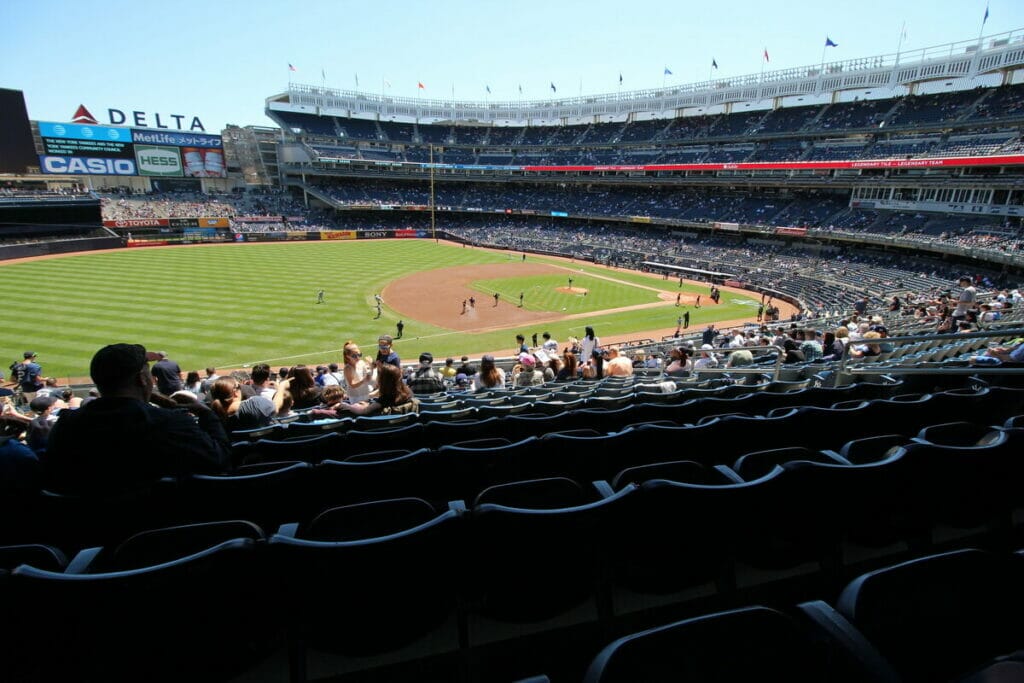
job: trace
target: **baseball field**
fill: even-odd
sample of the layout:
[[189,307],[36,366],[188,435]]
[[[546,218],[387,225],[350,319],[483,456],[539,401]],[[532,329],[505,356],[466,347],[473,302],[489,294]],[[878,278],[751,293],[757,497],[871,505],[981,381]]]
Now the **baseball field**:
[[[437,358],[489,352],[512,355],[517,332],[529,339],[546,331],[561,343],[592,325],[604,341],[672,334],[679,317],[689,310],[691,328],[754,319],[758,300],[740,292],[724,290],[719,305],[710,302],[708,286],[568,260],[473,248],[424,240],[349,241],[345,242],[308,242],[128,249],[0,264],[10,291],[26,292],[18,300],[10,299],[0,338],[9,363],[32,349],[47,376],[86,377],[90,358],[100,346],[118,341],[143,343],[150,350],[164,350],[187,371],[207,367],[240,368],[264,361],[274,366],[326,363],[339,358],[340,345],[352,338],[369,354],[382,332],[397,336],[396,322],[403,321],[404,333],[394,346],[405,361],[429,350]],[[378,318],[375,294],[384,300]],[[323,303],[317,303],[319,289],[324,291]]]

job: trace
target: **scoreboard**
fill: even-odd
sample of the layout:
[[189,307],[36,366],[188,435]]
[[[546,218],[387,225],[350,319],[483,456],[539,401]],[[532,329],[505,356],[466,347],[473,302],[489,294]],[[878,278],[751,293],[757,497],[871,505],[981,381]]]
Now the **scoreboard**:
[[70,123],[41,122],[39,128],[44,153],[38,156],[42,173],[201,178],[222,178],[227,177],[222,136],[203,133]]

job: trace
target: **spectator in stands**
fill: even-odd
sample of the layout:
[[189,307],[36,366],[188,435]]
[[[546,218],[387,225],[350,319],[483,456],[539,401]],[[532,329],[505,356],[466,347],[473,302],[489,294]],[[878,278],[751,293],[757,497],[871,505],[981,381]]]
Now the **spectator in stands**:
[[469,378],[473,377],[477,373],[477,369],[475,365],[471,363],[468,356],[461,356],[461,364],[458,368],[456,374],[462,374]]
[[537,355],[539,360],[543,360],[544,357],[547,357],[547,361],[543,365],[544,382],[553,382],[561,369],[562,361],[556,354],[549,355],[541,349]]
[[378,369],[379,389],[378,396],[368,401],[338,404],[337,411],[340,416],[349,413],[357,415],[398,414],[419,411],[419,402],[407,385],[402,380],[401,371],[399,367],[384,362]]
[[359,346],[353,341],[349,340],[344,343],[343,350],[344,371],[343,369],[344,386],[350,403],[358,403],[367,401],[371,398],[376,387],[377,379],[377,370],[363,358]]
[[378,352],[376,358],[377,364],[389,364],[401,369],[401,362],[397,353],[392,349],[393,339],[390,335],[383,334],[378,339]]
[[783,343],[783,350],[785,353],[784,363],[801,363],[805,361],[805,357],[799,347],[799,342],[790,338],[786,338]]
[[412,372],[408,380],[408,385],[414,394],[432,394],[444,391],[443,375],[433,367],[433,358],[432,354],[428,352],[424,352],[419,357],[419,367]]
[[753,364],[753,356],[751,351],[747,349],[738,349],[732,351],[729,355],[726,367],[730,368],[747,366]]
[[714,351],[714,347],[709,343],[704,343],[700,348],[700,357],[693,364],[694,370],[699,370],[705,368],[717,368],[719,364],[718,358]]
[[442,376],[446,383],[450,383],[454,381],[455,376],[459,373],[454,365],[454,358],[449,357],[445,359],[445,363],[441,371]]
[[0,419],[0,494],[6,497],[16,495],[37,494],[41,486],[41,467],[38,456],[17,438],[23,429],[21,422],[10,422]]
[[473,376],[473,391],[485,391],[491,389],[500,389],[504,387],[505,381],[505,374],[503,370],[496,366],[494,357],[491,355],[484,355],[481,359],[479,372]]
[[979,357],[971,360],[971,364],[982,364],[979,358],[984,358],[995,359],[1003,363],[1024,363],[1024,341],[1019,341],[1015,344],[1010,346],[999,345],[989,348]]
[[627,357],[623,356],[617,346],[611,346],[604,350],[603,354],[605,362],[604,367],[605,375],[611,377],[619,376],[624,377],[633,375],[633,364]]
[[880,355],[882,352],[880,344],[876,340],[882,336],[879,332],[870,330],[864,334],[863,339],[865,343],[852,345],[849,353],[852,358],[857,358],[874,357]]
[[210,407],[225,424],[236,414],[242,401],[242,397],[239,383],[234,377],[222,377],[215,382],[210,391]]
[[339,385],[329,385],[322,390],[321,395],[321,404],[316,408],[321,409],[334,409],[345,399],[345,390]]
[[152,371],[158,391],[163,394],[169,396],[175,392],[184,388],[182,381],[182,372],[180,366],[174,361],[169,359],[166,351],[156,351],[159,359],[152,367]]
[[959,278],[958,283],[962,289],[958,297],[956,306],[951,316],[958,322],[967,318],[969,313],[976,311],[977,295],[977,291],[973,284],[972,279],[968,276],[964,275]]
[[580,342],[580,357],[588,360],[588,365],[593,357],[594,350],[600,347],[600,340],[595,334],[593,327],[586,325],[584,338]]
[[37,391],[44,387],[44,382],[42,378],[42,370],[40,365],[36,362],[37,358],[37,353],[30,351],[26,351],[23,355],[24,359],[21,370],[19,374],[19,382],[22,392],[23,400],[30,402],[35,396]]
[[255,396],[242,400],[237,410],[229,425],[232,430],[256,429],[267,426],[273,423],[276,415],[276,409],[272,400],[261,395]]
[[579,373],[578,362],[575,354],[570,351],[563,352],[563,363],[555,378],[555,382],[561,382],[574,381],[579,378]]
[[670,363],[665,369],[666,374],[673,377],[687,377],[694,368],[694,363],[690,357],[686,349],[682,347],[673,347],[669,352]]
[[278,389],[275,394],[274,402],[279,415],[287,415],[293,410],[311,408],[320,403],[320,388],[316,385],[312,370],[304,365],[298,365],[291,369],[289,378],[279,383]]
[[191,371],[187,373],[182,389],[190,392],[197,397],[200,396],[202,388],[202,381],[198,371]]
[[595,348],[588,363],[582,367],[582,379],[602,379],[604,376],[604,368],[605,354],[599,349]]
[[75,411],[63,411],[50,434],[44,468],[48,488],[63,493],[97,493],[122,491],[167,476],[183,476],[197,472],[221,472],[229,464],[228,440],[221,423],[212,410],[198,402],[176,403],[154,391],[148,362],[158,358],[137,344],[114,344],[100,349],[91,360],[90,374],[101,395]]
[[270,380],[270,368],[268,364],[261,363],[253,366],[251,372],[251,384],[254,394],[272,400],[276,392],[276,388]]
[[534,355],[527,353],[520,354],[518,372],[513,368],[513,385],[519,387],[539,386],[543,384],[545,380],[543,371],[539,370],[537,366],[537,360]]
[[213,367],[208,367],[205,369],[206,377],[202,382],[201,387],[201,396],[204,400],[208,400],[213,385],[220,377],[215,368]]
[[823,346],[820,340],[818,340],[816,330],[808,328],[803,331],[803,340],[799,348],[803,352],[805,360],[809,362],[815,361],[821,358],[823,354]]
[[822,352],[821,360],[826,361],[841,360],[845,348],[844,344],[836,338],[836,333],[828,329],[823,335]]

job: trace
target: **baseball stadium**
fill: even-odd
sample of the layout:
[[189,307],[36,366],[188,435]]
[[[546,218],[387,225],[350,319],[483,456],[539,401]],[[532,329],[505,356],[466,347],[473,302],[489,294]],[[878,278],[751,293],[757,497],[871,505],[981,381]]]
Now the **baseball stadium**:
[[498,100],[404,97],[293,79],[279,93],[246,93],[274,124],[204,131],[198,117],[150,115],[69,102],[66,121],[33,119],[20,89],[0,92],[0,268],[11,293],[0,344],[10,358],[2,393],[0,583],[4,604],[5,680],[604,682],[698,681],[1020,681],[1024,562],[1024,28],[915,50],[777,69],[752,74],[625,92],[602,93]]

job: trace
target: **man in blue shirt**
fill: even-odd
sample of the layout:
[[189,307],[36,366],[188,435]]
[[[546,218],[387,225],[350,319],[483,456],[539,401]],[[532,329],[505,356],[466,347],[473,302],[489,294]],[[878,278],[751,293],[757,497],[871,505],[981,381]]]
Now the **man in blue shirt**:
[[24,360],[20,383],[23,397],[26,402],[30,402],[35,397],[35,393],[44,386],[41,367],[36,361],[37,354],[31,351],[27,351],[23,353]]

